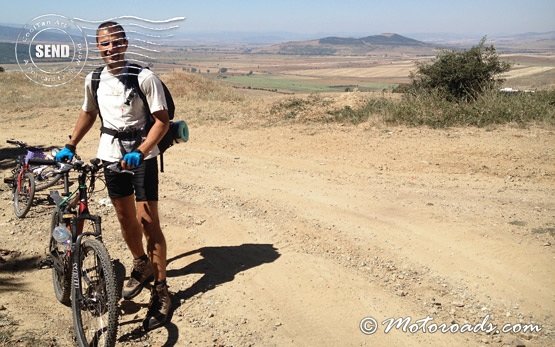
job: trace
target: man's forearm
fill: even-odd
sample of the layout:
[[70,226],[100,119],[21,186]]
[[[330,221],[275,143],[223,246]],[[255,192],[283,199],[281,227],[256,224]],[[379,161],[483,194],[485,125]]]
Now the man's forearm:
[[140,145],[138,149],[146,156],[158,143],[164,136],[168,130],[169,126],[169,117],[167,111],[163,110],[164,111],[155,112],[154,114],[155,122],[149,132],[144,142]]

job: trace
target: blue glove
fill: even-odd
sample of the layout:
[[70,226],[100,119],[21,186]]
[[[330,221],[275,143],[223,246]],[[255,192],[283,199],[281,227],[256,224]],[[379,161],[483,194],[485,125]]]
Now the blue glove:
[[76,147],[72,145],[68,144],[67,143],[63,149],[61,149],[57,154],[56,152],[55,160],[59,162],[71,161],[73,158],[75,154]]
[[132,168],[140,166],[143,160],[143,154],[139,150],[135,150],[124,155],[123,160],[127,166]]

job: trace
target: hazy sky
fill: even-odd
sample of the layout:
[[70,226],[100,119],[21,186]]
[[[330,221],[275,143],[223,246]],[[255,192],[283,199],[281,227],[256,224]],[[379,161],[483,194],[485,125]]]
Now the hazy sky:
[[55,1],[29,0],[11,1],[1,3],[0,23],[26,24],[34,17],[45,14],[55,14],[92,20],[97,20],[124,15],[132,15],[154,20],[160,20],[178,16],[188,17],[186,21],[179,24],[187,31],[241,31],[309,33],[350,33],[377,34],[385,32],[408,33],[425,33],[436,32],[486,35],[505,33],[542,32],[555,30],[555,0],[461,0],[457,1],[439,0],[337,0],[221,0],[117,1],[93,1],[63,0]]

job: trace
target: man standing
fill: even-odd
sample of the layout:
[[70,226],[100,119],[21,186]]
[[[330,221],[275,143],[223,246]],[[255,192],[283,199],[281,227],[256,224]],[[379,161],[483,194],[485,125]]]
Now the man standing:
[[[158,171],[157,156],[159,152],[157,145],[169,128],[169,117],[162,84],[156,75],[147,69],[133,69],[125,59],[128,42],[123,27],[114,21],[101,23],[96,32],[96,45],[106,66],[102,69],[97,85],[98,90],[93,90],[93,72],[87,76],[85,82],[85,99],[69,143],[56,155],[56,160],[71,160],[75,153],[77,145],[94,124],[97,115],[101,115],[102,125],[97,157],[103,161],[107,188],[121,227],[123,237],[134,259],[132,272],[122,291],[122,297],[128,300],[133,298],[141,292],[145,285],[154,280],[148,312],[143,324],[146,330],[154,329],[165,324],[170,313],[171,301],[166,280],[166,242],[160,226],[158,207]],[[114,163],[120,163],[122,170],[131,170],[134,174],[112,171],[105,168]],[[129,81],[133,77],[137,79],[140,90],[145,97],[142,99]],[[142,240],[143,234],[146,239],[148,257],[145,252]],[[148,132],[145,130],[150,116],[153,121]],[[144,105],[143,100],[149,103]]]

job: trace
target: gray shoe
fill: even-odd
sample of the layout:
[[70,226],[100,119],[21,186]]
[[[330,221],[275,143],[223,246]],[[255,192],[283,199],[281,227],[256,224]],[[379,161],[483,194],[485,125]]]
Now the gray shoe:
[[142,290],[146,284],[154,280],[154,272],[153,267],[150,260],[134,259],[133,262],[133,269],[131,275],[129,279],[125,284],[122,291],[122,296],[124,300],[129,300],[137,296]]
[[143,327],[145,331],[148,331],[163,326],[168,320],[170,314],[171,308],[171,298],[169,293],[167,283],[162,283],[156,285],[152,287],[151,293],[151,297],[148,310],[147,315],[143,323]]

